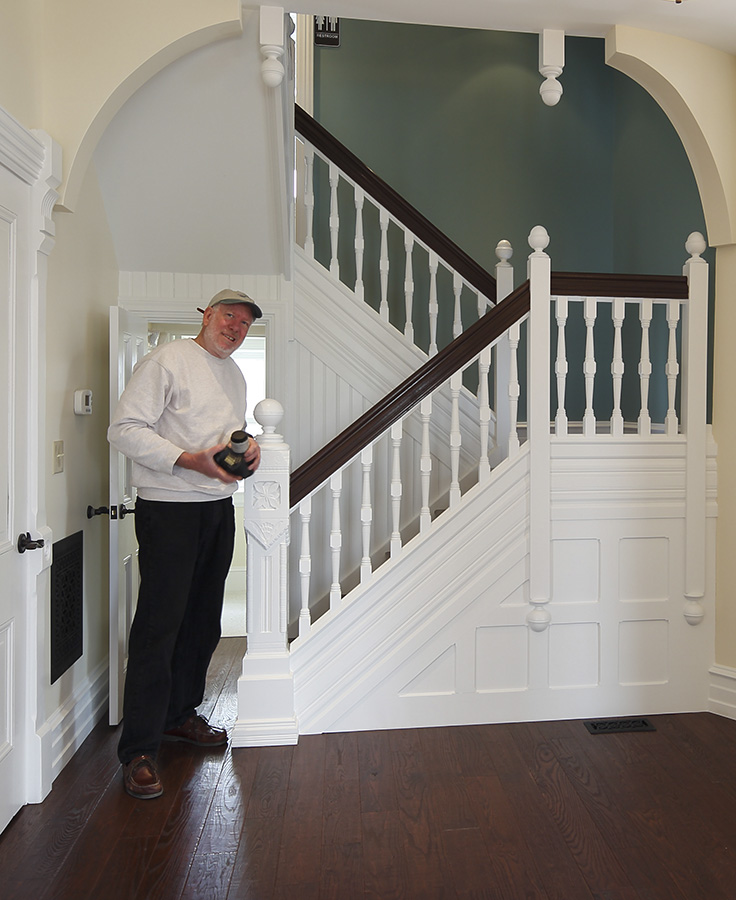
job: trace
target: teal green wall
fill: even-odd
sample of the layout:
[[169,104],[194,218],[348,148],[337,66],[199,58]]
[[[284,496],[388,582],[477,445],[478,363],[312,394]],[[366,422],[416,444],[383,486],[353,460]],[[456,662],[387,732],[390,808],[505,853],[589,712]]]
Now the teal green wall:
[[[492,270],[496,262],[494,248],[501,238],[512,242],[517,284],[523,279],[528,233],[535,224],[545,225],[552,239],[548,248],[554,270],[679,274],[686,255],[683,244],[691,231],[707,232],[693,173],[676,132],[654,100],[637,84],[605,64],[603,40],[567,37],[562,99],[556,107],[546,107],[539,96],[538,35],[342,20],[340,48],[315,48],[315,118],[482,265]],[[662,401],[661,384],[654,390]]]

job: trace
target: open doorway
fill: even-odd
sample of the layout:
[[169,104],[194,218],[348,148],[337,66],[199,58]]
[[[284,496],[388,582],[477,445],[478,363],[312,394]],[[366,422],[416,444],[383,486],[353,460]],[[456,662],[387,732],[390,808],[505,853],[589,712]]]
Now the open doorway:
[[[243,519],[244,499],[244,483],[241,483],[233,498],[236,520],[236,535],[233,559],[226,583],[224,603],[221,624],[223,637],[245,636],[246,632],[246,545]],[[250,434],[256,436],[263,431],[252,415],[255,406],[266,397],[266,324],[255,322],[251,328],[244,342],[232,357],[243,373],[247,386],[247,427]],[[149,326],[149,349],[169,340],[195,337],[198,329],[194,324],[175,324],[151,322]]]

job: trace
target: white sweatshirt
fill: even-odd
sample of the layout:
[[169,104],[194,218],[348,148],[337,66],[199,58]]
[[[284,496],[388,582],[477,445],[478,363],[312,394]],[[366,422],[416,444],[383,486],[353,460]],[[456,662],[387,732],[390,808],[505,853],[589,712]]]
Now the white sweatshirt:
[[108,431],[108,439],[112,446],[132,460],[132,481],[142,499],[183,502],[214,500],[229,496],[237,489],[237,482],[231,485],[174,464],[183,451],[195,452],[228,442],[233,431],[245,428],[246,386],[241,370],[231,358],[218,359],[190,338],[166,343],[145,356],[136,366],[120,399]]

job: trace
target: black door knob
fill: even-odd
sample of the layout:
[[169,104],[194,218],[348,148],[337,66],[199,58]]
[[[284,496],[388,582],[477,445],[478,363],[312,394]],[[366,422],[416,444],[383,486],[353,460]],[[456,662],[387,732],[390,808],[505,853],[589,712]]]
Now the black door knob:
[[19,553],[23,553],[27,550],[32,550],[42,548],[44,545],[44,540],[39,538],[35,540],[31,539],[30,533],[26,532],[25,534],[21,533],[18,539],[17,545]]
[[101,506],[97,508],[94,508],[90,505],[88,505],[87,510],[87,518],[90,519],[94,516],[101,515],[106,515],[110,512],[107,506]]
[[124,504],[120,504],[120,519],[124,519],[126,515],[135,514],[135,507],[128,509]]

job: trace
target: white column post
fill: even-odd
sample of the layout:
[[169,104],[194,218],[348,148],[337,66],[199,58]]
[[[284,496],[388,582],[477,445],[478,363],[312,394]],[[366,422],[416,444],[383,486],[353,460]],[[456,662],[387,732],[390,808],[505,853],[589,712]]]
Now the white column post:
[[551,564],[550,443],[550,335],[551,261],[545,250],[550,238],[543,226],[536,226],[530,233],[529,244],[533,251],[528,260],[528,272],[530,284],[530,311],[528,323],[527,356],[527,414],[530,461],[530,506],[529,510],[530,556],[530,601],[532,608],[525,619],[532,631],[543,632],[551,621],[547,607],[550,597]]
[[260,29],[259,36],[261,51],[264,59],[261,65],[261,72],[264,83],[269,87],[277,87],[282,83],[285,73],[284,65],[281,61],[284,55],[284,7],[260,6]]
[[685,247],[691,255],[682,272],[688,278],[689,296],[683,316],[682,351],[682,427],[687,439],[686,460],[686,539],[684,616],[689,624],[696,625],[702,621],[704,614],[702,602],[705,595],[706,559],[706,448],[707,435],[706,420],[707,372],[708,264],[700,257],[707,245],[703,236],[696,232],[689,235]]
[[290,452],[281,435],[274,432],[283,417],[283,409],[277,401],[266,399],[256,406],[253,415],[265,431],[258,439],[261,449],[261,463],[258,469],[245,483],[244,524],[247,537],[247,649],[238,683],[238,719],[233,731],[233,747],[294,744],[298,741],[298,730],[294,707],[294,694],[287,639],[289,512]]
[[[494,406],[496,418],[496,432],[495,436],[496,452],[500,452],[499,462],[508,455],[510,427],[510,404],[509,389],[511,366],[511,352],[508,331],[498,341],[495,348],[495,364],[494,379],[495,389]],[[498,243],[495,252],[499,261],[496,265],[496,304],[500,303],[513,291],[514,273],[510,260],[513,254],[512,246],[506,239]]]

